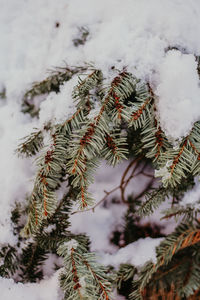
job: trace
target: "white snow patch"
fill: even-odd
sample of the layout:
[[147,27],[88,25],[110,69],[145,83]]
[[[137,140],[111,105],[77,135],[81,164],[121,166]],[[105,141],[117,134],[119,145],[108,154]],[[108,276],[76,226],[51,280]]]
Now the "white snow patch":
[[15,201],[23,201],[27,193],[31,191],[33,187],[33,183],[30,181],[33,174],[33,168],[30,160],[19,158],[15,152],[14,152],[20,142],[20,139],[30,133],[35,124],[30,122],[25,115],[18,111],[18,107],[15,102],[10,102],[4,104],[0,109],[0,139],[1,143],[0,152],[0,166],[1,170],[0,175],[0,188],[1,192],[0,201],[0,243],[9,243],[14,244],[16,240],[13,234],[10,219],[12,207],[14,206]]
[[154,262],[155,264],[156,260],[156,254],[155,250],[156,248],[160,243],[163,239],[164,238],[153,238],[147,237],[145,238],[141,238],[135,242],[131,243],[124,247],[119,249],[116,253],[112,254],[102,254],[102,256],[100,259],[101,263],[105,265],[112,265],[116,268],[117,268],[123,263],[128,263],[133,265],[137,267],[143,266],[146,262],[150,260]]
[[112,231],[118,226],[122,223],[122,216],[125,212],[127,208],[123,205],[116,204],[109,207],[110,208],[97,207],[94,212],[91,211],[78,213],[73,215],[70,217],[71,225],[70,229],[73,233],[77,234],[82,233],[86,233],[90,237],[91,241],[91,251],[104,251],[113,252],[116,247],[110,244],[110,240]]
[[73,239],[69,241],[64,243],[63,245],[66,249],[68,253],[69,254],[70,254],[72,249],[76,249],[78,246],[78,242],[75,240]]
[[182,54],[178,51],[173,50],[168,52],[161,65],[159,72],[160,82],[155,92],[159,98],[157,105],[158,112],[162,129],[165,131],[166,135],[175,140],[186,136],[191,129],[195,121],[200,120],[200,94],[199,77],[197,71],[197,64],[194,55]]
[[40,123],[41,125],[45,123],[51,122],[52,123],[59,123],[64,121],[71,117],[76,110],[75,103],[72,97],[72,92],[74,87],[78,82],[78,77],[77,77],[72,78],[72,79],[60,86],[60,92],[58,93],[53,92],[48,95],[45,101],[42,102],[40,106],[40,110],[39,115]]
[[162,178],[162,182],[165,183],[166,180],[170,178],[171,174],[168,169],[166,165],[165,166],[157,170],[155,170],[155,177],[160,177]]
[[49,278],[55,273],[55,269],[59,266],[62,267],[63,265],[63,259],[55,254],[51,253],[49,253],[48,255],[47,253],[47,258],[44,262],[43,266],[42,267],[44,278],[44,279],[48,279]]
[[32,300],[60,300],[62,299],[59,288],[58,277],[60,273],[60,269],[59,271],[55,272],[53,276],[49,279],[43,280],[39,283],[30,283],[28,284],[16,283],[11,279],[7,279],[0,277],[0,282],[1,298],[4,300],[9,300],[13,299],[18,300],[23,300],[27,299]]

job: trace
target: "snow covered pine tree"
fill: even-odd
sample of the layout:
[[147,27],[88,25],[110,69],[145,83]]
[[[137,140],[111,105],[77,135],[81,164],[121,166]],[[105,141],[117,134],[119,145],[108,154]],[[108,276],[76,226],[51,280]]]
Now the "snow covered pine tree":
[[[180,75],[184,76],[184,65],[193,72],[190,84],[194,93],[199,94],[200,58],[188,52],[184,48],[167,46],[165,50],[166,60],[160,73],[164,79],[171,77],[171,85],[161,84],[155,93],[155,86],[149,79],[139,78],[127,66],[119,70],[114,65],[106,72],[93,64],[85,64],[75,67],[67,65],[53,70],[45,80],[35,83],[24,95],[22,103],[22,111],[38,122],[38,116],[45,113],[51,105],[52,98],[69,98],[73,100],[67,106],[65,119],[59,122],[55,119],[51,118],[39,125],[21,142],[16,151],[18,155],[31,163],[31,157],[36,157],[37,168],[32,193],[28,195],[25,204],[16,203],[11,216],[14,234],[17,242],[3,245],[0,250],[0,276],[4,278],[12,278],[15,282],[28,283],[40,282],[46,275],[45,267],[51,262],[52,273],[58,271],[61,290],[59,299],[72,300],[108,300],[115,299],[146,300],[151,299],[159,300],[200,299],[200,253],[199,184],[198,179],[200,172],[200,120],[197,112],[195,122],[187,121],[177,128],[168,116],[167,102],[159,101],[165,92],[167,99],[173,97],[176,74],[171,67],[179,63]],[[123,223],[112,224],[112,234],[109,239],[117,254],[95,252],[87,233],[93,232],[84,228],[74,229],[73,222],[86,214],[86,220],[97,211],[100,206],[105,213],[110,210],[119,217],[123,217]],[[106,173],[108,164],[118,173],[119,184],[112,178],[114,186],[111,190],[103,191],[105,197],[98,199],[94,198],[95,180],[99,168]],[[90,33],[86,27],[79,27],[79,37],[72,40],[75,48],[85,44]],[[100,214],[99,226],[109,226]],[[172,231],[163,229],[164,224],[169,224]],[[95,236],[99,243],[103,243],[101,236]],[[7,97],[4,90],[0,98]],[[42,108],[44,98],[48,99]],[[184,87],[175,86],[182,91]],[[155,218],[162,220],[156,223]],[[89,226],[93,226],[90,218]]]
[[[188,135],[175,148],[165,135],[160,126],[156,116],[156,106],[154,94],[149,84],[144,83],[125,70],[119,72],[112,70],[116,74],[110,84],[105,85],[102,72],[91,67],[71,68],[67,67],[50,76],[45,80],[34,85],[31,90],[27,92],[23,103],[27,103],[40,93],[48,93],[59,88],[63,82],[60,78],[67,80],[85,69],[88,73],[84,79],[79,78],[78,84],[74,87],[72,95],[76,104],[76,109],[69,119],[59,124],[48,124],[41,130],[35,131],[22,142],[18,149],[19,153],[27,156],[34,155],[43,147],[43,135],[49,133],[51,140],[38,157],[37,162],[38,169],[33,190],[28,207],[28,219],[22,231],[23,240],[31,235],[34,239],[23,252],[20,258],[14,255],[14,249],[10,249],[9,261],[1,267],[7,275],[16,271],[13,266],[18,264],[10,262],[19,258],[22,272],[21,277],[24,280],[35,280],[43,275],[38,270],[38,265],[44,262],[47,253],[56,252],[63,258],[64,268],[60,276],[60,280],[66,299],[111,299],[111,291],[114,286],[118,286],[122,293],[127,293],[121,287],[128,281],[133,280],[133,287],[126,288],[131,290],[130,299],[180,299],[197,297],[200,286],[199,271],[199,254],[200,230],[197,216],[200,209],[193,207],[182,207],[179,202],[184,192],[194,184],[194,177],[200,173],[200,123],[197,121]],[[71,211],[72,203],[77,202],[80,210],[90,210],[93,204],[92,195],[87,191],[100,160],[105,160],[113,166],[125,159],[129,159],[130,163],[123,174],[120,185],[116,189],[121,190],[121,200],[127,204],[126,223],[124,235],[129,231],[130,239],[134,240],[133,223],[143,237],[143,226],[139,222],[139,218],[152,213],[167,197],[173,202],[171,208],[165,212],[163,218],[181,217],[185,220],[179,224],[173,233],[166,236],[156,249],[157,258],[155,262],[148,262],[142,269],[129,265],[121,265],[119,271],[108,269],[96,262],[94,253],[90,253],[88,237],[81,235],[75,235],[66,230],[69,226],[69,214],[79,213]],[[126,199],[125,190],[130,180],[139,174],[150,177],[150,181],[140,195]],[[56,191],[60,186],[62,182],[66,182],[66,192],[62,199],[56,199]],[[149,167],[156,169],[157,176],[162,176],[162,183],[158,184],[149,171]],[[138,201],[145,195],[145,201]],[[52,230],[45,230],[53,225]],[[158,229],[157,236],[161,236]],[[19,214],[19,209],[14,212]],[[30,262],[31,257],[35,258]]]

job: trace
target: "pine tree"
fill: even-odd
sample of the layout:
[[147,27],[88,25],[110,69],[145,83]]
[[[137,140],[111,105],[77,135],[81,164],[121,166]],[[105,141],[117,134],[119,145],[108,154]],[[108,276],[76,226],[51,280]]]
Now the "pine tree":
[[[34,97],[52,92],[59,93],[61,84],[87,71],[85,78],[81,77],[74,88],[72,96],[76,104],[76,109],[71,117],[58,124],[51,123],[39,129],[34,129],[31,135],[25,138],[16,151],[22,156],[33,156],[37,154],[37,170],[32,193],[27,200],[27,207],[16,206],[12,214],[15,234],[18,238],[18,250],[9,245],[1,247],[0,254],[1,260],[0,275],[22,282],[34,282],[43,278],[42,266],[49,253],[53,253],[63,258],[62,272],[60,276],[60,285],[64,292],[64,299],[112,299],[112,290],[116,288],[128,299],[200,299],[199,259],[200,239],[199,209],[195,206],[184,207],[179,204],[185,192],[194,186],[194,179],[200,172],[200,121],[196,122],[191,131],[175,149],[161,128],[157,118],[155,96],[150,84],[142,81],[126,70],[119,71],[113,70],[113,78],[109,84],[102,71],[90,66],[71,68],[67,66],[56,70],[42,82],[36,83],[24,94],[22,110],[37,118],[38,108],[34,106]],[[69,231],[69,217],[72,212],[72,206],[77,203],[80,211],[93,208],[94,200],[88,189],[94,178],[96,168],[102,160],[113,166],[125,160],[130,162],[122,175],[120,185],[114,190],[119,189],[122,202],[127,205],[127,211],[124,217],[124,230],[114,232],[112,242],[119,246],[121,236],[126,245],[144,236],[163,237],[163,241],[156,249],[157,259],[155,263],[149,261],[141,268],[123,263],[117,271],[111,266],[106,268],[97,261],[95,253],[91,253],[89,236],[75,235]],[[159,228],[149,224],[142,225],[140,220],[154,212],[165,201],[171,202],[171,208],[164,212],[163,219],[176,218],[179,222],[173,233],[163,236]],[[125,193],[128,183],[139,175],[147,176],[149,180],[140,194],[127,197]],[[62,182],[66,182],[66,191],[62,199],[56,199],[56,193]],[[44,136],[47,131],[51,138],[50,144],[44,147]],[[153,173],[146,170],[156,170],[156,175],[161,180],[156,180]],[[27,215],[25,224],[22,215]],[[23,243],[23,251],[18,251]],[[105,195],[111,194],[112,190]]]

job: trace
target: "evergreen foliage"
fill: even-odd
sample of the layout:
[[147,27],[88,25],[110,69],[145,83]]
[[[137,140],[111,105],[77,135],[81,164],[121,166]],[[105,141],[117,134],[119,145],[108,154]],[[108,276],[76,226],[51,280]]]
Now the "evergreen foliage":
[[54,92],[58,93],[60,90],[60,86],[65,82],[69,80],[76,74],[82,72],[87,69],[85,68],[87,67],[76,67],[76,68],[65,66],[67,67],[57,68],[55,70],[51,71],[51,74],[44,80],[40,82],[35,82],[32,86],[24,95],[22,105],[22,110],[24,113],[28,113],[33,117],[38,115],[39,110],[35,102],[34,101],[35,97],[50,93],[50,92]]
[[85,241],[81,239],[81,243],[73,239],[60,245],[58,249],[58,254],[64,257],[64,262],[65,268],[61,275],[61,286],[65,293],[65,299],[72,299],[76,300],[81,299],[104,299],[108,300],[111,299],[109,295],[111,290],[111,285],[106,274],[106,269],[102,266],[97,263],[95,259],[95,255],[92,253],[88,253],[87,248],[85,245]]
[[[39,152],[36,160],[37,168],[33,190],[27,202],[27,208],[22,212],[18,206],[13,212],[14,233],[18,238],[18,250],[8,245],[0,249],[0,257],[4,259],[0,267],[0,276],[13,277],[22,282],[35,281],[43,278],[43,265],[50,252],[63,258],[63,268],[60,278],[60,283],[64,293],[64,299],[107,299],[112,299],[112,289],[116,288],[128,298],[127,292],[122,289],[130,290],[130,299],[190,299],[200,291],[199,268],[200,229],[198,219],[199,209],[193,206],[183,207],[179,203],[184,193],[194,185],[194,177],[200,174],[200,121],[195,123],[190,133],[174,148],[161,129],[156,111],[155,95],[150,85],[134,77],[134,75],[124,70],[115,74],[113,79],[105,85],[105,79],[101,71],[88,66],[58,69],[43,81],[35,84],[24,94],[22,109],[34,116],[39,112],[34,103],[34,97],[53,92],[57,93],[64,82],[81,73],[87,71],[84,79],[79,78],[78,84],[74,88],[72,96],[76,104],[76,111],[62,123],[54,125],[51,124],[30,134],[17,148],[19,155],[32,156]],[[90,209],[94,201],[88,189],[93,180],[95,171],[102,159],[113,166],[127,158],[131,162],[123,174],[120,187],[122,201],[129,207],[125,216],[124,239],[126,245],[146,235],[161,237],[159,230],[150,235],[140,223],[141,218],[150,215],[165,201],[172,202],[171,208],[164,212],[165,220],[174,217],[182,221],[172,234],[168,235],[156,249],[157,262],[149,262],[140,268],[124,263],[116,273],[112,268],[107,269],[97,262],[95,254],[90,252],[89,239],[83,235],[72,235],[69,230],[69,219],[72,204],[78,204],[79,210]],[[125,190],[130,180],[140,174],[152,178],[144,189],[139,195],[132,195],[126,200]],[[152,175],[144,172],[147,165],[156,170],[155,175],[161,179],[159,185]],[[43,134],[47,129],[51,137],[50,145],[43,145]],[[61,185],[66,185],[66,192],[62,199],[57,198],[57,191]],[[22,214],[27,214],[26,225],[21,218]],[[87,39],[87,34],[83,29],[82,38]],[[74,41],[78,46],[82,42]],[[22,246],[22,252],[18,251]]]
[[43,145],[43,138],[42,131],[40,130],[36,130],[38,131],[33,132],[28,136],[25,139],[24,137],[24,142],[22,142],[19,146],[17,150],[18,153],[23,155],[24,154],[27,156],[31,156],[36,154],[41,148]]

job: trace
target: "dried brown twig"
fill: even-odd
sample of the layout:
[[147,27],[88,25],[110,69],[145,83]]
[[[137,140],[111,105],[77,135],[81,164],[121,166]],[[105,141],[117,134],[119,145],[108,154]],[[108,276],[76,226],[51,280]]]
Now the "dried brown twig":
[[[92,207],[87,209],[74,211],[72,214],[73,215],[77,213],[80,213],[88,211],[95,211],[95,208],[105,201],[109,195],[118,190],[120,190],[122,202],[128,205],[128,201],[125,198],[125,192],[127,187],[131,180],[131,179],[135,178],[140,175],[142,175],[151,178],[151,179],[145,187],[138,195],[134,197],[134,201],[140,198],[151,188],[154,181],[154,176],[150,174],[144,172],[145,168],[147,167],[147,163],[144,163],[141,169],[136,173],[135,173],[138,169],[138,168],[141,164],[142,156],[140,156],[131,161],[129,164],[126,168],[123,174],[119,185],[111,190],[109,191],[103,191],[105,192],[105,196]],[[129,172],[130,174],[131,175],[127,176]],[[131,170],[132,167],[132,172]]]

